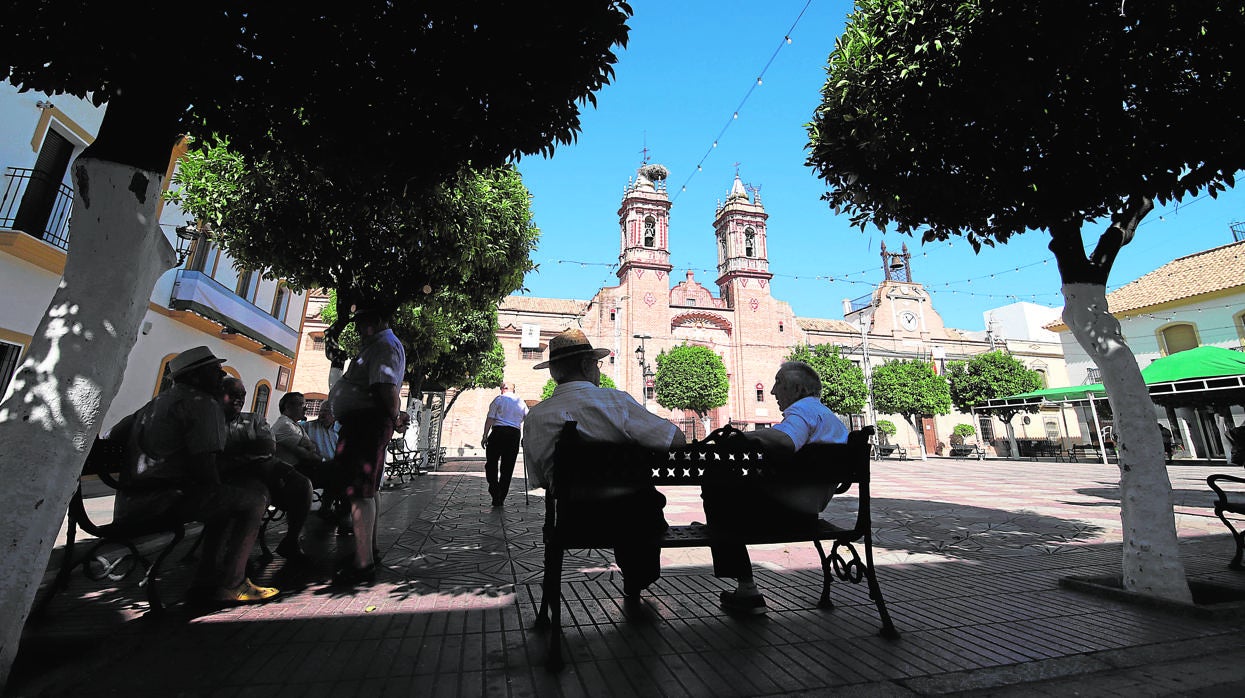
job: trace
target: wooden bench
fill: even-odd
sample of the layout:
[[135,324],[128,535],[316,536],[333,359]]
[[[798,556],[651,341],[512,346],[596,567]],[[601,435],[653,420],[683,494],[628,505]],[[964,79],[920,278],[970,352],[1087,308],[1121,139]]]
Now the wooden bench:
[[908,450],[902,446],[895,444],[876,444],[874,447],[877,459],[882,459],[887,458],[893,454],[897,454],[898,459],[905,460],[908,456]]
[[[1067,452],[1067,457],[1070,462],[1079,462],[1079,459],[1084,458],[1088,461],[1096,461],[1101,462],[1102,458],[1102,452],[1097,444],[1089,443],[1084,444],[1075,444],[1070,447]],[[1106,452],[1108,456],[1114,455],[1114,449],[1110,449]]]
[[949,455],[954,458],[971,457],[976,457],[979,461],[985,458],[985,450],[981,446],[974,444],[962,444],[960,445],[954,445],[950,446]]
[[1045,441],[1031,443],[1030,450],[1030,456],[1032,461],[1036,461],[1039,457],[1052,457],[1058,462],[1063,461],[1064,452],[1059,444],[1055,442]]
[[[145,569],[139,586],[146,588],[150,614],[164,610],[158,587],[161,565],[179,542],[185,537],[186,527],[173,510],[151,518],[117,520],[103,524],[92,521],[85,509],[82,482],[85,477],[94,476],[113,490],[137,492],[142,490],[121,484],[119,477],[124,463],[124,444],[118,441],[96,438],[83,466],[77,489],[70,501],[67,513],[66,542],[59,572],[35,612],[42,612],[57,593],[65,587],[74,568],[81,565],[86,576],[94,581],[121,581],[131,573],[139,562]],[[170,540],[162,545],[154,561],[150,562],[139,550],[139,544],[161,535],[170,535]],[[76,535],[78,529],[96,538],[81,556],[76,555]],[[119,557],[102,554],[106,549],[119,547],[126,551]]]
[[1245,494],[1238,487],[1237,491],[1225,490],[1221,483],[1234,483],[1238,485],[1245,485],[1245,477],[1225,474],[1214,474],[1207,477],[1207,483],[1217,496],[1214,506],[1214,511],[1231,533],[1233,537],[1236,548],[1234,556],[1229,564],[1230,568],[1240,570],[1245,568],[1242,564],[1242,558],[1245,553],[1245,529],[1238,530],[1226,514],[1232,514],[1238,517],[1245,517]]
[[[561,653],[561,578],[565,550],[614,548],[620,539],[594,530],[583,521],[562,521],[561,508],[585,492],[597,492],[606,487],[724,484],[747,488],[766,483],[826,486],[829,493],[843,494],[856,485],[858,507],[854,523],[846,529],[820,519],[815,530],[732,538],[750,544],[813,542],[820,556],[824,581],[818,607],[831,609],[830,587],[833,576],[855,584],[865,580],[881,621],[880,635],[893,640],[899,636],[888,614],[875,573],[872,545],[869,480],[870,427],[851,433],[847,444],[805,446],[794,458],[777,460],[757,450],[756,444],[738,436],[739,431],[727,426],[712,433],[703,441],[664,453],[607,444],[584,443],[573,422],[566,422],[556,445],[551,483],[546,490],[545,551],[542,599],[535,627],[550,630],[546,669],[557,672],[564,665]],[[704,547],[719,540],[706,524],[693,524],[671,527],[652,542],[663,548]],[[834,541],[827,555],[821,541]],[[863,558],[854,543],[863,546]]]

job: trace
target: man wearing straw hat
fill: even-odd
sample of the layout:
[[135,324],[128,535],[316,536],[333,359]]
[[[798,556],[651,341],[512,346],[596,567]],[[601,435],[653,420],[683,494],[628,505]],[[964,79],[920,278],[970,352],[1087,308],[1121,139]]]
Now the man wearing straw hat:
[[[565,422],[574,420],[582,437],[589,442],[634,445],[655,450],[667,450],[685,444],[685,434],[669,421],[651,413],[626,392],[600,387],[600,360],[609,354],[609,349],[594,349],[581,330],[570,329],[552,338],[549,344],[549,360],[535,365],[535,369],[547,368],[557,385],[551,397],[530,408],[523,427],[524,463],[537,486],[546,487],[552,469],[555,441]],[[662,511],[666,501],[664,496],[650,486],[596,502],[588,514],[596,525],[607,525],[640,537],[663,533],[667,527]],[[637,599],[640,593],[660,576],[660,550],[655,544],[629,543],[615,547],[615,558],[623,575],[624,593],[629,600]]]
[[116,500],[116,518],[151,515],[156,508],[166,512],[175,507],[183,520],[204,522],[203,547],[196,577],[189,594],[191,602],[231,605],[265,601],[279,594],[277,589],[257,586],[246,577],[246,563],[255,543],[268,500],[264,483],[249,478],[222,484],[216,458],[225,447],[227,433],[223,409],[217,399],[225,373],[220,366],[226,360],[215,357],[207,346],[199,346],[182,352],[168,362],[169,376],[174,383],[141,409],[120,421],[110,432],[110,438],[125,439],[128,462],[134,463],[134,471],[125,474],[130,483],[143,483],[132,496],[123,490]]

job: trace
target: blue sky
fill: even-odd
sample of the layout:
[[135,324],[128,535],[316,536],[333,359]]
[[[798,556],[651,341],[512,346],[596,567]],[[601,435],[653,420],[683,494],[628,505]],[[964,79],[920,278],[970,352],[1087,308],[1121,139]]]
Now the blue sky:
[[[557,149],[551,158],[525,157],[518,166],[533,197],[534,219],[543,234],[533,259],[540,267],[525,280],[528,295],[588,300],[600,287],[617,284],[618,227],[617,212],[623,189],[642,161],[642,149],[670,170],[672,278],[678,282],[690,268],[700,282],[716,291],[716,254],[711,227],[715,208],[728,192],[737,167],[743,182],[758,187],[768,214],[768,240],[774,297],[790,302],[798,316],[841,319],[841,299],[865,296],[882,277],[879,245],[884,239],[891,252],[908,242],[914,280],[925,285],[948,326],[972,331],[984,329],[983,311],[1020,300],[1061,307],[1059,276],[1044,233],[1030,232],[978,255],[962,240],[926,245],[902,235],[858,231],[819,200],[825,188],[805,165],[806,124],[819,101],[825,62],[852,6],[841,0],[772,0],[762,3],[634,0],[629,46],[620,53],[614,81],[598,93],[598,108],[585,107],[578,142]],[[1245,220],[1245,193],[1238,187],[1215,200],[1208,197],[1156,208],[1117,259],[1108,287],[1113,290],[1177,257],[1232,242],[1229,223]],[[1086,228],[1086,242],[1096,241],[1098,229]]]

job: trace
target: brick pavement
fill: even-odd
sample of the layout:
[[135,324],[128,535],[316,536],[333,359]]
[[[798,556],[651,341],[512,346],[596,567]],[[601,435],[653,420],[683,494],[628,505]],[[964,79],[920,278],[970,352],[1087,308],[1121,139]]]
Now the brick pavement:
[[[716,606],[716,592],[728,586],[710,575],[707,549],[665,550],[663,575],[639,610],[622,607],[621,582],[607,550],[569,557],[564,578],[567,669],[556,677],[543,671],[544,636],[531,630],[539,597],[541,496],[524,497],[517,484],[503,509],[490,509],[480,461],[459,461],[383,496],[381,538],[385,568],[374,585],[344,592],[326,585],[334,560],[347,549],[327,525],[312,517],[306,545],[319,564],[306,571],[285,569],[279,560],[258,573],[285,591],[275,604],[199,614],[176,604],[161,618],[144,617],[143,593],[129,580],[108,588],[77,577],[44,616],[29,623],[7,696],[397,696],[756,695],[838,693],[850,695],[1230,695],[1245,689],[1245,668],[1239,665],[1245,618],[1213,620],[1134,605],[1059,588],[1060,576],[1114,574],[1120,562],[1116,466],[1018,461],[937,460],[876,462],[874,512],[881,586],[903,640],[892,644],[877,636],[877,615],[863,588],[836,582],[834,611],[816,609],[821,573],[811,544],[754,547],[753,559],[772,611],[763,618],[726,617]],[[1231,541],[1211,512],[1204,477],[1224,467],[1172,466],[1179,532],[1189,576],[1245,590],[1245,573],[1227,570]],[[671,524],[704,519],[694,489],[667,488]],[[184,566],[172,568],[165,581],[166,599],[179,600],[188,580]],[[830,515],[846,515],[851,501],[833,502]]]

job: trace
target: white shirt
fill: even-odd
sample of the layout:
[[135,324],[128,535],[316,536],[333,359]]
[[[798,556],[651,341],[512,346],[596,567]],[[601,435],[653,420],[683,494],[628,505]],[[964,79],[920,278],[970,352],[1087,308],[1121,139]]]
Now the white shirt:
[[494,426],[505,426],[517,428],[521,427],[524,418],[528,412],[526,404],[514,392],[508,392],[497,396],[491,404],[486,417],[494,420]]
[[818,443],[826,444],[847,442],[849,431],[840,419],[814,396],[808,396],[796,401],[783,410],[783,421],[771,427],[782,432],[791,438],[796,451],[800,450],[805,444]]
[[648,411],[627,393],[618,390],[598,387],[586,381],[574,381],[557,385],[551,397],[531,407],[524,422],[523,433],[524,464],[535,485],[545,487],[552,467],[555,442],[565,421],[575,421],[584,441],[604,443],[631,444],[654,450],[668,450],[678,428],[674,424]]

